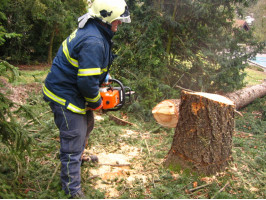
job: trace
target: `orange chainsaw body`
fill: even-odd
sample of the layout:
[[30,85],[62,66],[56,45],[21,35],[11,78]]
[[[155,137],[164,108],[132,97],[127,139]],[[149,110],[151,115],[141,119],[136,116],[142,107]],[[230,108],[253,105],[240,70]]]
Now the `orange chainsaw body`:
[[119,92],[118,90],[114,90],[110,89],[108,90],[104,90],[100,92],[101,98],[102,96],[103,105],[102,109],[111,109],[115,107],[120,103],[120,99]]

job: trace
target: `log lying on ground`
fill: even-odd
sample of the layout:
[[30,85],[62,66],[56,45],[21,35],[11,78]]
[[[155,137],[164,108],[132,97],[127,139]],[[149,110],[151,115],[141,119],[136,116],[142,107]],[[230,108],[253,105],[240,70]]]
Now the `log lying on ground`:
[[182,91],[178,124],[177,124],[173,141],[172,146],[168,154],[164,163],[165,166],[171,169],[188,169],[208,175],[221,171],[226,167],[231,160],[232,148],[232,137],[234,129],[234,111],[235,109],[234,102],[227,98],[219,95],[199,92],[195,93]]
[[265,80],[262,84],[256,85],[238,90],[235,92],[226,94],[225,96],[232,100],[235,104],[236,105],[236,109],[240,109],[254,101],[256,99],[262,97],[266,95],[266,82]]
[[[154,117],[157,122],[161,125],[165,127],[174,128],[176,127],[178,121],[179,111],[180,99],[172,99],[168,100],[165,100],[161,102],[154,107],[152,111]],[[235,109],[239,109],[247,105],[256,99],[262,97],[266,95],[266,82],[265,80],[262,84],[256,85],[238,90],[236,92],[230,93],[223,95],[227,97],[235,103]]]

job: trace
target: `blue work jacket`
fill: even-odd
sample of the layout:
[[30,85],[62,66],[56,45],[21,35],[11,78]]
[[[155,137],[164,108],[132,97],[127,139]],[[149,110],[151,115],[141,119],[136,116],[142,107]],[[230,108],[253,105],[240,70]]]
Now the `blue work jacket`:
[[114,34],[109,28],[104,26],[94,19],[90,19],[84,27],[84,28],[75,30],[62,44],[57,53],[56,57],[54,58],[51,70],[47,76],[45,82],[43,89],[44,99],[64,106],[68,109],[75,113],[82,114],[86,113],[85,107],[96,108],[101,104],[101,98],[99,90],[100,85],[103,83],[112,61],[113,56],[111,52],[111,40]]

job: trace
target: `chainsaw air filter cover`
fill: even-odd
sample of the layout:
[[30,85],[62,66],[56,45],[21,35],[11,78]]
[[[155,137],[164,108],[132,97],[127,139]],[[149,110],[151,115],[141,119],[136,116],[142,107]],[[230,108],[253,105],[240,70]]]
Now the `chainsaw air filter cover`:
[[115,90],[109,89],[109,90],[101,92],[102,102],[103,100],[103,105],[102,109],[110,109],[116,107],[120,102],[119,90]]

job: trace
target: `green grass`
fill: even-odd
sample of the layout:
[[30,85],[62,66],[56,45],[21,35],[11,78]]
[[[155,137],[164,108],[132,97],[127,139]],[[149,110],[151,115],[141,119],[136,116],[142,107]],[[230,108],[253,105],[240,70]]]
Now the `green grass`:
[[42,70],[34,71],[30,70],[24,71],[20,71],[20,75],[17,80],[16,79],[15,85],[25,84],[34,83],[32,82],[42,83],[45,79],[47,75],[47,73],[51,70],[49,69],[45,69],[47,70]]
[[[206,177],[184,172],[175,172],[164,168],[162,163],[170,148],[174,134],[174,130],[161,127],[153,121],[145,122],[127,112],[127,120],[136,126],[121,126],[109,119],[108,115],[100,115],[104,119],[95,123],[95,128],[91,134],[89,142],[89,150],[96,154],[104,152],[108,154],[115,153],[129,156],[129,149],[136,148],[137,156],[132,156],[129,161],[131,165],[127,172],[126,176],[105,180],[98,178],[91,179],[93,170],[98,170],[102,166],[86,163],[82,167],[82,183],[83,189],[88,198],[103,199],[103,198],[142,199],[148,198],[152,199],[177,198],[193,199],[197,198],[236,199],[242,198],[247,199],[265,199],[265,171],[266,159],[265,150],[266,114],[265,103],[266,97],[256,100],[240,111],[244,117],[236,116],[236,129],[233,139],[233,156],[234,160],[225,171],[214,176]],[[18,175],[16,162],[10,154],[7,148],[0,144],[1,149],[0,156],[0,198],[24,198],[39,199],[46,198],[51,199],[68,198],[61,189],[60,178],[59,146],[59,132],[53,121],[53,116],[47,103],[42,100],[41,92],[31,94],[27,101],[27,105],[38,119],[40,124],[36,121],[20,121],[33,139],[31,155],[25,157],[25,162],[22,163],[22,172]],[[24,84],[34,81],[41,85],[47,72],[37,71],[23,71],[19,80],[16,84]],[[99,184],[117,192],[118,196],[113,197],[103,188],[98,188]],[[121,118],[126,115],[121,112],[110,113]],[[129,182],[128,177],[135,175],[135,180]],[[131,134],[125,135],[127,129]],[[257,79],[259,77],[251,74]]]
[[260,69],[262,68],[252,67],[248,67],[250,68],[246,68],[244,72],[247,74],[247,75],[244,80],[245,83],[247,83],[247,85],[253,85],[260,84],[262,83],[265,78],[266,80],[266,72],[264,72]]

